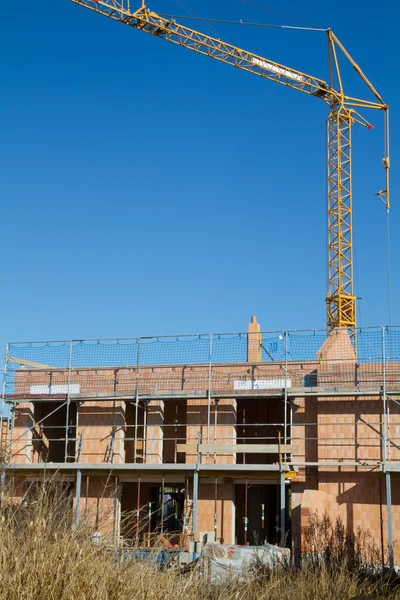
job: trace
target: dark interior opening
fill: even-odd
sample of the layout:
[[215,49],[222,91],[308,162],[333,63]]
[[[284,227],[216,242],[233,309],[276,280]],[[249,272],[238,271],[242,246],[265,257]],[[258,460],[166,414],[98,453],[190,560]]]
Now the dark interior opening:
[[178,536],[183,532],[185,518],[184,513],[185,497],[184,484],[169,484],[164,486],[164,493],[162,497],[162,485],[150,483],[141,483],[140,488],[139,513],[139,522],[137,526],[138,482],[128,482],[123,484],[121,503],[122,516],[121,521],[121,534],[127,540],[135,540],[138,532],[138,542],[151,546],[159,544],[161,535],[165,536],[173,542],[179,543],[179,537],[175,541],[174,536]]
[[[237,401],[237,444],[278,444],[278,436],[280,432],[282,444],[284,440],[284,403],[283,398],[266,397],[268,398],[239,398]],[[272,464],[278,462],[278,454],[261,453],[259,454],[237,453],[237,464]]]
[[42,421],[33,432],[33,451],[38,455],[39,461],[48,462],[65,462],[65,445],[66,433],[68,438],[66,462],[74,462],[76,458],[76,433],[77,403],[71,402],[69,406],[68,429],[66,432],[67,405],[62,406],[63,402],[44,401],[44,402],[34,402],[34,418],[36,423]]
[[[136,451],[136,462],[142,463],[144,460],[144,444],[143,440],[144,436],[144,413],[146,409],[145,403],[139,401],[137,408],[135,402],[129,402],[126,404],[125,419],[125,463],[131,463],[135,462],[135,431],[137,436]],[[136,418],[136,413],[138,417],[137,428],[135,428]]]
[[177,445],[186,443],[187,402],[186,400],[177,399],[175,400],[169,400],[164,402],[164,416],[163,439],[163,463],[184,463],[186,454],[177,452]]
[[[236,543],[240,545],[245,544],[245,518],[247,513],[247,545],[262,545],[266,542],[272,544],[276,544],[280,545],[281,538],[280,523],[280,487],[278,481],[265,485],[248,483],[247,490],[247,512],[245,498],[246,495],[245,484],[236,484],[235,489],[236,517],[235,530]],[[290,493],[288,484],[285,489],[286,493],[286,524],[285,528],[286,534],[286,546],[290,547]]]

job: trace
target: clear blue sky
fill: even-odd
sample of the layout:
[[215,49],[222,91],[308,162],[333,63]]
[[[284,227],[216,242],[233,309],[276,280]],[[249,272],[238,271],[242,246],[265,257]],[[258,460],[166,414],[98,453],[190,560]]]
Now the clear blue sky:
[[[0,316],[0,341],[114,337],[193,332],[245,331],[250,315],[256,314],[264,330],[316,328],[325,326],[326,258],[325,103],[192,53],[95,14],[64,0],[22,0],[3,4],[0,23],[2,70],[0,179],[2,236]],[[370,1],[270,0],[268,6],[323,27],[332,28],[392,108],[392,281],[393,323],[400,324],[399,295],[399,138],[398,26],[400,10],[394,1],[378,5]],[[373,194],[383,187],[381,114],[368,114],[376,128],[372,131],[354,127],[354,225],[356,294],[365,298],[360,307],[359,325],[388,323],[385,208]],[[213,25],[219,36],[252,51],[327,79],[326,34]],[[237,0],[184,0],[200,16],[298,25],[297,20],[253,8]],[[185,15],[185,8],[172,0],[151,0],[151,9]],[[344,69],[346,90],[353,95],[365,93],[354,72]]]

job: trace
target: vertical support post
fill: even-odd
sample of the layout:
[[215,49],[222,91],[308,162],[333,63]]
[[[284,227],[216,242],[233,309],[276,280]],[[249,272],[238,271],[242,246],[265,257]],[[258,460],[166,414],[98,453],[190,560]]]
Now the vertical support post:
[[391,457],[391,428],[390,417],[391,397],[387,395],[387,459],[390,463]]
[[[114,457],[114,448],[116,431],[116,427],[114,424],[112,427],[111,437],[108,452],[108,459],[110,463],[113,463]],[[114,404],[115,406],[115,402],[114,400]]]
[[143,463],[147,462],[147,424],[148,404],[149,400],[145,400],[143,408],[144,413],[143,420],[143,442],[142,440],[143,448]]
[[188,493],[188,488],[189,484],[187,475],[186,477],[185,475],[185,491],[184,500],[185,514],[184,529],[184,533],[188,535],[189,527],[189,515],[188,500],[189,502]]
[[265,526],[265,505],[263,502],[261,505],[261,523],[262,539],[263,543],[265,539],[265,530],[264,532]]
[[[175,411],[174,430],[175,434],[174,447],[174,462],[176,465],[177,461],[177,455],[178,435],[178,427],[179,421],[178,406],[178,402],[175,398]],[[165,430],[164,428],[163,433],[165,436]]]
[[14,434],[15,424],[15,420],[16,404],[14,400],[12,403],[11,409],[10,407],[9,410],[11,414],[9,417],[10,423],[10,445],[9,443],[10,449],[10,461],[12,461],[13,454]]
[[137,461],[137,443],[138,425],[139,403],[139,376],[140,358],[141,340],[139,337],[138,341],[137,364],[136,383],[135,406],[135,416],[134,439],[134,463],[138,462]]
[[[246,427],[245,429],[246,421],[246,410],[244,406],[243,408],[242,422],[243,428],[243,444],[246,444]],[[247,453],[243,452],[243,464],[247,463],[246,462],[246,454]]]
[[[218,416],[218,405],[219,399],[215,397],[214,404],[214,443],[216,446],[217,442],[217,436]],[[217,455],[215,451],[214,453],[214,464],[216,464],[217,460]]]
[[113,526],[113,535],[114,541],[118,540],[120,536],[120,511],[121,497],[120,490],[118,484],[118,476],[115,476],[114,481],[114,503]]
[[79,417],[79,411],[81,404],[80,402],[76,402],[76,413],[75,432],[74,436],[75,442],[75,462],[79,462],[82,454],[83,436],[84,430],[81,431],[79,437],[79,442],[78,439]]
[[285,485],[285,474],[282,468],[281,438],[280,432],[278,434],[278,455],[280,475],[280,543],[281,547],[285,547],[285,542],[286,534],[285,530],[286,520],[286,508]]
[[285,527],[286,525],[286,505],[285,482],[285,474],[282,470],[280,473],[280,533],[281,531],[280,539],[280,543],[281,547],[285,547],[286,537]]
[[75,486],[76,484],[75,497],[75,517],[74,521],[75,527],[77,527],[79,523],[80,509],[81,487],[82,477],[82,473],[80,469],[78,469],[76,473],[76,481]]
[[214,488],[214,529],[215,543],[217,540],[217,531],[218,519],[217,512],[218,492],[218,481],[217,477],[215,477]]
[[[193,539],[196,548],[197,526],[198,500],[199,478],[200,454],[200,443],[201,435],[199,432],[197,443],[197,454],[196,467],[193,476],[193,499],[192,522]],[[194,558],[196,558],[196,551],[194,554]]]
[[152,503],[150,500],[148,503],[148,547],[152,546],[151,545],[151,527],[152,509]]
[[71,367],[72,363],[72,341],[70,341],[69,351],[68,366],[67,400],[66,413],[66,419],[65,438],[65,442],[64,463],[68,462],[68,454],[69,420],[70,396]]
[[383,418],[382,441],[382,457],[384,465],[385,465],[387,458],[387,407],[386,384],[386,365],[385,330],[384,326],[382,326],[382,364],[383,380],[382,384],[383,402]]
[[245,484],[245,504],[244,513],[245,511],[244,520],[244,543],[245,547],[247,545],[248,537],[248,481],[246,477]]
[[[293,444],[293,404],[294,398],[292,397],[289,401],[289,438],[288,440],[289,444]],[[292,455],[290,461],[293,462],[293,460]]]
[[85,506],[85,510],[87,514],[88,509],[88,505],[89,487],[89,474],[87,474],[86,477],[86,491]]
[[[288,395],[288,333],[289,332],[285,331],[284,341],[285,345],[285,378],[284,401],[284,444],[287,444],[287,417]],[[287,456],[285,453],[285,460],[286,462]]]
[[211,389],[212,367],[212,345],[213,337],[210,333],[209,342],[209,361],[208,384],[208,395],[207,418],[207,443],[210,444],[210,438],[211,416]]
[[165,482],[165,478],[163,474],[162,478],[161,495],[161,503],[160,501],[161,507],[161,525],[160,532],[162,536],[164,532],[164,494]]
[[[388,301],[388,308],[389,328],[392,324],[392,318],[391,285],[391,262],[390,239],[390,185],[389,181],[390,163],[390,139],[389,116],[389,108],[387,107],[384,111],[384,158],[381,160],[385,170],[386,189],[379,193],[379,197],[385,201],[387,221],[387,279]],[[392,355],[391,350],[390,353]]]
[[136,520],[136,546],[140,545],[139,544],[139,529],[140,509],[140,503],[141,479],[139,474],[138,479],[137,495]]
[[193,501],[192,522],[193,540],[196,544],[197,532],[197,523],[198,501],[198,493],[199,473],[197,467],[194,472],[193,479]]
[[[387,395],[387,386],[386,382],[387,378],[387,359],[388,347],[386,335],[387,328],[383,327],[384,344],[383,345],[383,392],[385,396],[386,400],[386,460],[391,461],[391,428],[390,419],[391,397]],[[389,345],[391,339],[389,335]],[[389,358],[391,353],[389,348]]]
[[[7,462],[7,458],[6,451],[8,442],[9,420],[9,413],[7,419],[7,425],[5,434],[5,438],[3,441],[3,428],[4,406],[4,401],[6,393],[6,381],[8,361],[9,351],[9,346],[10,345],[6,344],[6,352],[5,356],[2,383],[1,404],[0,408],[1,430],[1,442],[4,442],[4,462]],[[8,412],[10,413],[10,409]]]
[[386,479],[386,492],[387,514],[388,542],[389,560],[389,565],[390,569],[394,569],[394,562],[393,539],[393,533],[392,510],[391,482],[391,473],[386,471],[385,475]]
[[[117,509],[117,514],[116,533],[118,544],[118,545],[122,542],[121,533],[121,527],[122,505],[122,494],[123,490],[121,485],[118,485],[117,496],[117,502],[118,500]],[[119,484],[119,479],[118,482]]]

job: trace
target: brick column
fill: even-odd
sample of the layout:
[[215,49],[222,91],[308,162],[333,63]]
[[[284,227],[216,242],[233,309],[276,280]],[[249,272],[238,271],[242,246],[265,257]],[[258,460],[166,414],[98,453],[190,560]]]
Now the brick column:
[[146,453],[145,460],[146,464],[161,464],[163,461],[163,428],[162,426],[164,422],[164,402],[159,400],[152,400],[148,402],[147,411],[147,426],[145,430],[145,443]]
[[[217,541],[223,541],[227,544],[234,544],[235,519],[234,484],[228,479],[221,482],[217,483],[217,500],[216,504],[217,518],[217,529],[216,531]],[[197,539],[200,539],[200,533],[214,533],[215,491],[215,484],[210,477],[204,481],[201,477],[199,483],[198,513],[197,524]]]
[[[119,535],[121,515],[121,493],[118,479],[114,476],[100,475],[102,476],[90,476],[87,481],[87,474],[82,473],[82,484],[80,501],[79,522],[87,525],[93,533],[98,532],[102,536],[106,536]],[[77,504],[74,496],[73,505],[74,512]]]
[[[186,435],[188,444],[197,444],[199,432],[202,443],[207,443],[208,434],[207,423],[207,417],[208,403],[207,399],[195,400],[187,400],[187,422]],[[186,463],[191,464],[195,464],[197,460],[197,453],[186,453]],[[206,457],[203,453],[201,462],[206,463]],[[210,436],[210,443],[212,440]]]
[[318,368],[317,369],[317,384],[321,387],[329,387],[333,386],[338,387],[350,387],[355,385],[355,374],[356,358],[355,351],[346,328],[338,328],[331,331],[323,344],[317,353]]
[[[237,420],[237,404],[236,399],[221,399],[219,400],[216,408],[214,403],[213,411],[211,416],[212,432],[212,438],[209,442],[214,443],[215,415],[215,410],[217,410],[217,421],[216,442],[218,445],[229,444],[229,445],[236,444],[237,434],[236,428]],[[236,464],[236,453],[230,453],[224,454],[220,452],[216,456],[216,460],[217,464]]]
[[[88,401],[81,403],[78,409],[77,443],[77,450],[82,436],[82,450],[80,458],[80,462],[94,462],[96,463],[107,462],[119,463],[124,462],[124,438],[125,416],[125,402],[121,401],[116,401],[109,400],[105,401]],[[114,442],[112,444],[112,436],[113,428],[115,428]]]
[[32,430],[28,428],[32,427],[34,420],[34,410],[33,403],[29,402],[25,402],[21,403],[18,403],[15,408],[15,421],[12,441],[10,435],[8,438],[8,450],[9,452],[11,440],[12,442],[12,462],[17,463],[28,463],[32,462],[33,447],[32,440]]
[[260,362],[262,358],[261,345],[261,341],[260,324],[257,323],[256,316],[252,316],[251,321],[248,325],[247,357],[247,361],[252,363],[256,362]]

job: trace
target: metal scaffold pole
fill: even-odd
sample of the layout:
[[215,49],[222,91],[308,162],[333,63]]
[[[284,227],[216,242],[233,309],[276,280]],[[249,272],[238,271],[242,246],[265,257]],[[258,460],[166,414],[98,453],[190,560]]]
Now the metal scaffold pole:
[[[284,336],[285,344],[285,378],[284,401],[284,444],[287,444],[287,426],[288,428],[287,419],[288,393],[288,332],[286,331]],[[285,463],[287,459],[287,455],[285,455]]]
[[[14,442],[22,438],[25,432],[24,432],[20,435],[14,440],[15,421],[16,405],[13,401],[12,405],[13,406],[9,408],[11,415],[9,418],[10,428],[10,437],[9,450],[10,462],[12,461],[13,457],[13,452]],[[34,426],[31,426],[28,430],[28,432],[32,430]]]
[[148,398],[145,402],[143,409],[144,413],[143,420],[143,438],[142,442],[143,446],[142,452],[143,458],[142,462],[147,462],[147,427],[148,409],[150,400]]
[[141,478],[139,474],[137,484],[137,494],[136,515],[136,533],[135,538],[136,542],[136,546],[138,546],[139,542],[139,538],[140,530],[139,532],[140,524],[140,507],[141,485]]
[[[218,407],[219,399],[215,397],[214,404],[214,443],[216,447],[218,440],[217,436],[218,416]],[[218,463],[217,462],[217,455],[215,451],[214,453],[214,464]]]
[[[10,410],[7,416],[7,425],[4,438],[3,440],[3,428],[4,408],[4,404],[6,393],[6,383],[8,360],[8,344],[6,344],[6,351],[4,364],[4,368],[2,382],[2,388],[1,401],[0,414],[2,427],[1,432],[1,441],[4,445],[4,453],[5,451],[7,446],[8,440],[8,436],[10,416]],[[4,459],[3,457],[4,462],[7,462],[7,456],[4,454]]]
[[208,380],[208,395],[207,418],[207,443],[210,444],[210,439],[211,417],[211,392],[212,370],[212,347],[213,337],[210,333],[209,342],[209,357]]
[[69,352],[68,365],[68,375],[67,392],[66,415],[65,438],[65,443],[64,462],[68,462],[68,453],[69,431],[69,419],[70,397],[70,388],[71,376],[72,354],[72,350],[73,344],[70,340]]
[[285,473],[282,469],[282,462],[281,441],[281,437],[279,432],[278,439],[278,446],[279,454],[278,452],[280,475],[280,546],[283,547],[285,546],[286,538],[286,534],[285,530],[286,524],[286,504],[285,481]]
[[281,531],[280,542],[281,547],[284,547],[286,542],[286,534],[285,530],[286,524],[286,505],[285,482],[285,473],[281,470],[280,477],[280,527]]
[[248,480],[246,477],[245,482],[245,488],[244,509],[244,544],[246,547],[248,540]]
[[139,375],[140,359],[141,341],[139,337],[138,341],[137,362],[136,383],[135,406],[135,415],[134,438],[134,463],[138,462],[137,461],[137,448],[138,426],[139,404]]
[[165,478],[163,474],[162,478],[161,493],[161,503],[160,501],[161,509],[161,523],[160,532],[162,536],[164,533],[164,503],[165,483]]
[[[198,500],[199,477],[200,457],[200,448],[201,434],[198,432],[197,449],[196,468],[193,475],[193,502],[192,519],[192,523],[193,541],[196,548],[197,526]],[[194,553],[196,558],[196,551],[195,553]]]
[[385,336],[385,329],[386,328],[382,327],[382,371],[383,379],[382,383],[383,405],[383,416],[382,439],[382,459],[385,466],[387,457],[387,407],[386,384],[386,359]]
[[390,471],[385,473],[386,481],[386,492],[387,514],[388,542],[389,562],[389,566],[392,570],[394,567],[394,560],[393,537],[392,507],[391,484],[391,475]]
[[74,521],[75,527],[77,527],[79,523],[80,510],[81,488],[82,477],[82,473],[80,469],[78,469],[76,474],[76,478],[75,503],[75,516]]

